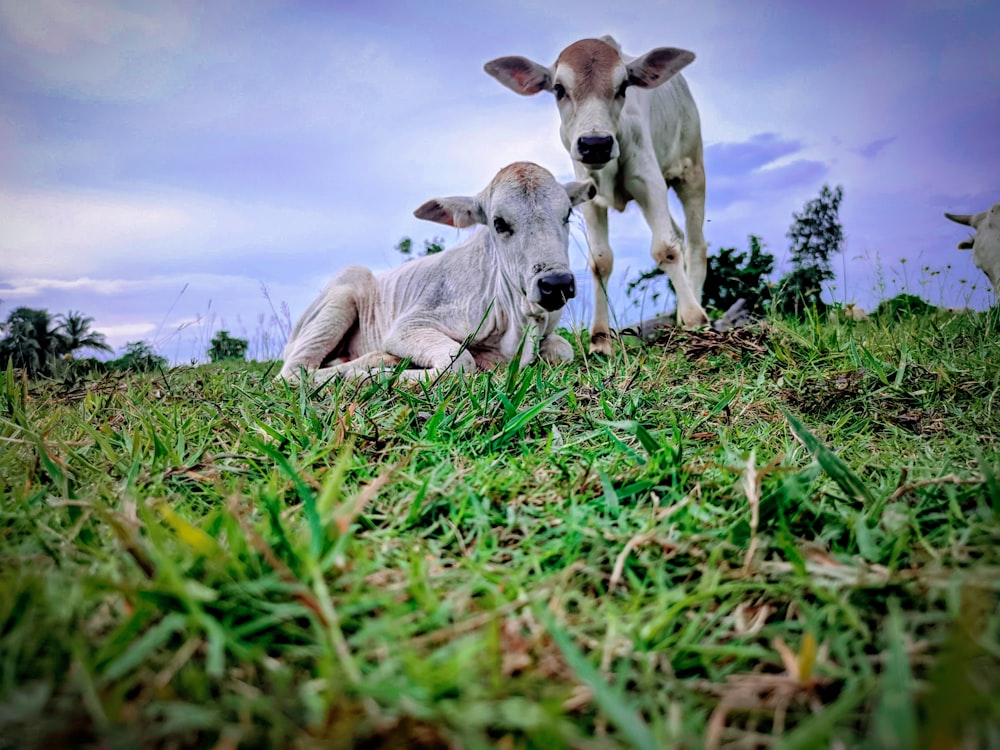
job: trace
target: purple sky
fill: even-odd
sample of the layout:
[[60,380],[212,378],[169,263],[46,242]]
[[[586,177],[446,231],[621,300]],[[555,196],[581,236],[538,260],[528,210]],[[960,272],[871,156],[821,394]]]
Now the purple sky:
[[[114,346],[145,338],[172,360],[203,359],[211,336],[221,327],[251,340],[251,355],[280,354],[281,333],[271,317],[285,302],[294,320],[337,270],[354,262],[385,269],[401,262],[393,247],[401,237],[458,239],[459,232],[413,219],[412,210],[432,196],[476,193],[503,165],[522,158],[538,162],[563,179],[572,179],[572,166],[558,139],[557,109],[549,96],[519,98],[481,71],[485,60],[518,53],[548,64],[565,45],[579,38],[612,33],[632,55],[660,45],[689,48],[698,56],[685,72],[702,116],[708,180],[707,237],[711,248],[747,245],[747,234],[759,234],[785,271],[791,216],[826,183],[845,187],[841,216],[848,242],[829,299],[871,305],[904,289],[940,304],[985,307],[994,302],[985,277],[955,245],[969,233],[941,215],[981,211],[1000,198],[1000,8],[995,1],[925,0],[862,2],[652,2],[629,18],[621,3],[539,2],[334,3],[0,0],[0,319],[19,305],[86,312]],[[638,316],[624,299],[625,282],[650,267],[648,231],[635,207],[610,217],[616,269],[611,284],[621,325]],[[590,315],[584,240],[578,231],[570,252],[582,293],[563,319],[570,326],[587,325]]]

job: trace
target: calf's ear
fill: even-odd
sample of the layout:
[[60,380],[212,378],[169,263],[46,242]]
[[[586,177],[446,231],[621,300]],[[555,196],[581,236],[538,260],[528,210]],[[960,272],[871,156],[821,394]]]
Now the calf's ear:
[[573,207],[592,199],[596,196],[597,190],[595,183],[591,180],[587,180],[580,182],[569,182],[562,184],[567,193]]
[[970,214],[960,215],[945,212],[945,217],[955,222],[963,225],[972,227],[974,229],[978,229],[980,224],[986,219],[989,211],[984,211],[974,215]]
[[666,47],[654,49],[633,61],[627,65],[629,83],[643,88],[654,88],[666,82],[695,59],[694,53],[679,48]]
[[973,249],[974,245],[974,238],[969,238],[962,241],[957,245],[957,249],[964,250],[968,250]]
[[418,218],[458,228],[462,228],[485,223],[484,213],[478,202],[474,198],[461,196],[454,196],[434,199],[428,201],[414,211],[414,215]]
[[524,57],[518,56],[506,56],[487,62],[484,66],[484,70],[505,86],[522,95],[532,95],[544,90],[552,90],[551,75],[549,69]]

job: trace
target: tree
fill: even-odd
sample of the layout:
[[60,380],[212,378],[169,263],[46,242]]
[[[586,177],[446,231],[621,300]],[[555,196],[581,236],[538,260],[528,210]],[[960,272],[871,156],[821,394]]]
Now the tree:
[[432,255],[444,251],[443,238],[439,237],[435,237],[429,240],[425,239],[423,252],[415,252],[412,239],[404,236],[394,248],[398,252],[404,256],[406,260],[425,255]]
[[62,321],[56,329],[60,338],[64,352],[72,354],[81,349],[93,349],[112,353],[112,349],[107,343],[103,334],[89,330],[94,318],[85,316],[78,311],[71,311],[62,316]]
[[208,354],[210,361],[214,363],[226,360],[240,360],[244,359],[248,348],[248,340],[230,337],[229,332],[225,330],[220,330],[212,340]]
[[12,311],[3,325],[4,337],[0,344],[0,365],[6,366],[9,361],[16,367],[25,369],[30,377],[51,374],[53,364],[65,351],[63,343],[48,311],[22,307],[18,307]]
[[5,336],[0,342],[0,362],[6,370],[7,364],[13,364],[14,367],[26,370],[30,378],[39,373],[44,357],[39,344],[34,334],[34,329],[24,320],[9,320],[4,326]]
[[[765,278],[774,268],[774,257],[765,251],[763,243],[759,237],[751,234],[749,238],[750,249],[748,258],[746,253],[740,253],[734,248],[722,248],[715,254],[708,257],[707,277],[704,284],[702,301],[705,307],[726,310],[740,298],[745,300],[747,312],[760,311],[770,298],[770,292]],[[655,266],[627,284],[626,295],[635,306],[640,306],[651,281],[665,273]],[[651,301],[655,304],[659,296],[658,291],[651,294]]]
[[141,372],[146,372],[165,368],[168,364],[166,358],[157,355],[151,345],[144,341],[138,341],[125,344],[125,354],[108,364],[114,368],[121,370],[131,370]]
[[821,297],[823,283],[835,278],[831,265],[831,257],[842,250],[844,240],[842,227],[839,218],[839,206],[843,196],[843,188],[839,186],[832,190],[824,184],[818,197],[806,203],[802,212],[793,214],[794,220],[787,235],[791,242],[791,259],[794,269],[779,281],[774,305],[780,312],[801,317],[806,309],[814,309],[824,314],[828,306]]

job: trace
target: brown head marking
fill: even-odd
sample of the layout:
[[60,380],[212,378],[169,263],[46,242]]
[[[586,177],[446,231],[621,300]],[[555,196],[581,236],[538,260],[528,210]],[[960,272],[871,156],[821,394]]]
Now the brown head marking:
[[613,46],[599,39],[584,39],[571,44],[560,53],[555,66],[564,65],[572,69],[575,75],[573,92],[576,97],[582,99],[594,94],[611,99],[615,94],[611,74],[617,65],[621,64],[620,54]]

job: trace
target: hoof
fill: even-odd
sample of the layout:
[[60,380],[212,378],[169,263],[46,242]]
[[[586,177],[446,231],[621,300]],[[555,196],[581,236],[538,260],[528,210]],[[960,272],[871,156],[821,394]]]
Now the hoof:
[[695,308],[686,310],[683,314],[679,311],[678,314],[678,325],[689,329],[702,327],[708,325],[710,321],[707,315],[699,306]]
[[600,332],[592,334],[589,352],[593,354],[610,357],[613,351],[611,336],[607,333]]

